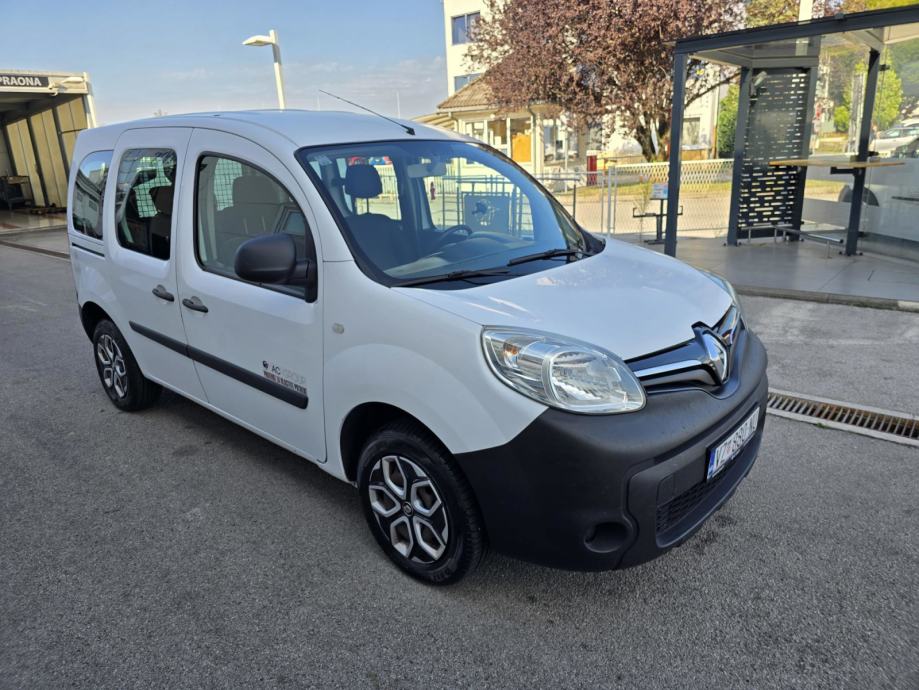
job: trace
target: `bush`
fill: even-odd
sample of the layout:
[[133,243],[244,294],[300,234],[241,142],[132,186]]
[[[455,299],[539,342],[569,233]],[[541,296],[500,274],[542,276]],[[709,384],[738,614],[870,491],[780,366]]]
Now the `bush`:
[[730,85],[724,98],[720,100],[717,121],[717,142],[718,156],[723,158],[732,156],[735,138],[737,114],[739,101],[739,85]]
[[850,120],[850,115],[849,108],[845,105],[840,105],[835,108],[833,116],[834,127],[837,132],[848,132]]

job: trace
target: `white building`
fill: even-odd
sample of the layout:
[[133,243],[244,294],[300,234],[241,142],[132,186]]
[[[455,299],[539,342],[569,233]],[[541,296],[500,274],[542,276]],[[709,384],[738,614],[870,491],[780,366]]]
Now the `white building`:
[[[595,164],[602,168],[606,159],[640,158],[640,147],[631,137],[614,134],[602,141],[591,132],[585,130],[577,131],[567,126],[564,115],[548,104],[535,104],[526,110],[512,113],[499,113],[487,88],[475,80],[483,70],[468,60],[469,31],[486,11],[484,0],[443,0],[446,65],[449,97],[438,106],[439,124],[445,123],[457,130],[478,138],[500,150],[531,171],[541,173],[562,170],[585,170]],[[713,155],[718,102],[722,93],[718,90],[696,101],[686,109],[683,141],[684,155],[688,158],[705,158]]]
[[470,69],[467,64],[467,57],[470,30],[485,10],[485,0],[443,0],[445,33],[448,92],[451,96],[473,79],[482,73],[474,68]]

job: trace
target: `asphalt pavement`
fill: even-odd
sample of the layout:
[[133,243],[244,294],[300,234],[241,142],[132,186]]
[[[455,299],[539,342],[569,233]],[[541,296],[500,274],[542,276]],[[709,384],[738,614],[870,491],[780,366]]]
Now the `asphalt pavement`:
[[[51,257],[0,246],[0,687],[252,686],[364,687],[919,688],[919,479],[919,452],[908,447],[770,417],[759,461],[731,501],[691,541],[652,563],[621,572],[582,574],[542,568],[494,555],[468,580],[451,588],[430,588],[406,578],[381,555],[361,516],[355,492],[319,469],[180,397],[166,393],[158,406],[138,414],[119,413],[108,401],[96,377],[89,343],[78,322],[69,263]],[[825,378],[849,376],[846,369],[828,369],[811,378],[788,368],[806,345],[793,341],[772,349],[772,378],[799,392],[825,394],[838,389],[801,390]],[[748,304],[749,317],[769,335],[773,318],[787,313],[770,301]],[[844,400],[860,393],[868,403],[884,383],[863,378],[833,393]],[[863,323],[867,309],[833,314],[839,329],[845,317]],[[917,410],[906,390],[898,402]]]

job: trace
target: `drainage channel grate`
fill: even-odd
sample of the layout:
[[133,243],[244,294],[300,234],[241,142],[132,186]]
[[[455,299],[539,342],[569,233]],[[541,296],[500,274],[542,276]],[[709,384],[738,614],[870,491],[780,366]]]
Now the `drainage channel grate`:
[[856,433],[912,446],[919,447],[919,416],[862,406],[856,406],[842,402],[775,390],[770,390],[768,395],[767,410],[774,415]]

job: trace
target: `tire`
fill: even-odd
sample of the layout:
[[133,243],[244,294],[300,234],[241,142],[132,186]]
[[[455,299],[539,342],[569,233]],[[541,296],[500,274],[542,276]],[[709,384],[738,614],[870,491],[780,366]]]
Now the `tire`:
[[382,549],[397,566],[410,575],[429,584],[444,585],[457,582],[476,568],[487,550],[485,533],[479,510],[470,487],[445,450],[427,431],[412,422],[396,422],[382,428],[372,436],[363,449],[359,462],[358,485],[361,503],[370,529]]
[[118,328],[109,320],[102,320],[97,324],[92,337],[94,357],[99,378],[108,397],[117,408],[126,411],[135,411],[144,409],[152,405],[158,398],[162,390],[160,386],[144,377],[128,345]]

